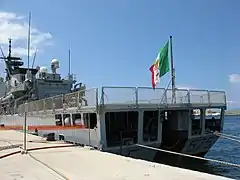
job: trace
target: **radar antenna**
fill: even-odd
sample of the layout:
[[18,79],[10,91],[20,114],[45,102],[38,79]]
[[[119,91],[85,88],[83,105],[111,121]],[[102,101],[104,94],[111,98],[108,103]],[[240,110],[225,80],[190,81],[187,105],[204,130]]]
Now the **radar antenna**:
[[1,58],[0,56],[0,59],[3,59],[5,63],[7,75],[8,78],[10,78],[12,73],[12,67],[22,66],[23,64],[24,63],[20,60],[23,60],[19,57],[15,57],[11,56],[11,52],[12,52],[11,50],[12,46],[11,42],[12,40],[13,39],[9,38],[9,53],[7,57],[4,55],[1,45],[0,48],[2,56]]

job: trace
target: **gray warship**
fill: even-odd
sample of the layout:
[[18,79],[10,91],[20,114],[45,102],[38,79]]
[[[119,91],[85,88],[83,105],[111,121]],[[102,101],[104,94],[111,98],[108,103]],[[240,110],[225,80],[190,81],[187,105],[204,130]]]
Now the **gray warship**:
[[41,67],[37,66],[36,68],[33,67],[34,63],[31,68],[27,67],[23,67],[24,63],[20,57],[16,57],[12,56],[11,43],[11,39],[9,39],[9,51],[7,56],[5,56],[1,48],[2,57],[0,57],[4,62],[6,69],[5,68],[6,73],[5,82],[3,77],[1,77],[0,82],[0,101],[2,113],[11,114],[17,109],[20,104],[45,98],[62,94],[70,93],[76,91],[80,90],[84,90],[86,87],[81,84],[83,83],[76,83],[76,80],[74,80],[73,75],[69,73],[67,79],[63,79],[60,74],[57,73],[57,69],[59,68],[59,61],[56,59],[52,59],[50,66],[51,66],[51,73],[48,73],[48,69],[45,67]]
[[[11,40],[9,40],[9,51],[8,56],[1,55],[6,67],[6,77],[0,81],[2,97],[0,97],[1,113],[1,123],[5,129],[22,130],[25,117],[27,121],[28,132],[37,130],[38,135],[52,134],[53,139],[60,140],[91,146],[100,150],[147,160],[159,162],[164,156],[161,152],[146,148],[140,147],[139,144],[145,146],[164,149],[193,155],[204,156],[219,138],[213,132],[222,132],[224,121],[224,114],[226,107],[226,95],[224,91],[175,89],[157,88],[153,91],[152,87],[122,87],[106,86],[99,88],[91,88],[87,89],[83,83],[77,83],[73,76],[69,71],[67,79],[63,79],[57,72],[59,65],[59,60],[53,59],[50,64],[51,72],[48,72],[46,67],[27,68],[23,67],[24,63],[20,57],[13,57],[11,54]],[[218,112],[217,116],[211,117],[208,115],[209,109],[215,109],[211,112]]]

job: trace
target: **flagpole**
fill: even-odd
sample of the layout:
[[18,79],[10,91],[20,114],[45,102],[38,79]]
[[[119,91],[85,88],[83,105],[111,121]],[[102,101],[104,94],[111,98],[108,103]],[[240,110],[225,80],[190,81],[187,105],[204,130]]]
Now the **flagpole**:
[[172,45],[172,36],[170,36],[170,50],[171,56],[170,54],[171,60],[171,75],[172,89],[172,103],[176,103],[176,99],[175,88],[175,71],[173,62],[173,58]]

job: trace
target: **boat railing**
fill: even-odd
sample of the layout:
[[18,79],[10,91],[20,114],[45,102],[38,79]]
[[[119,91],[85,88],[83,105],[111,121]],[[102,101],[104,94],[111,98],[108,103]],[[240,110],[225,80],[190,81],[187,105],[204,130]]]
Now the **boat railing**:
[[175,89],[175,99],[172,98],[172,89],[157,88],[154,90],[148,87],[102,87],[100,97],[98,94],[98,90],[97,88],[82,90],[75,92],[67,94],[46,98],[41,100],[33,101],[29,102],[26,108],[25,104],[18,106],[17,112],[22,113],[25,111],[31,112],[62,109],[65,110],[71,108],[76,107],[80,109],[83,107],[92,107],[98,109],[99,105],[103,106],[108,105],[122,105],[126,104],[135,106],[140,105],[180,105],[191,105],[196,104],[200,105],[217,106],[226,106],[226,96],[224,91],[216,91],[200,90],[192,89],[188,90],[184,89]]
[[175,99],[173,99],[172,93],[172,89],[157,88],[156,87],[154,91],[151,87],[102,87],[101,93],[102,93],[101,99],[100,103],[104,105],[113,104],[121,104],[125,103],[134,105],[145,104],[158,104],[160,105],[183,104],[187,105],[192,104],[202,104],[211,106],[212,105],[219,105],[226,106],[226,95],[224,91],[211,91],[207,90],[189,89],[190,90],[184,89],[175,89]]
[[92,89],[82,90],[66,94],[60,95],[55,96],[39,100],[29,102],[26,104],[21,104],[17,109],[17,113],[21,114],[25,112],[25,111],[30,112],[37,112],[42,111],[63,109],[64,110],[76,107],[80,109],[81,107],[85,106],[98,107],[98,91],[97,87]]

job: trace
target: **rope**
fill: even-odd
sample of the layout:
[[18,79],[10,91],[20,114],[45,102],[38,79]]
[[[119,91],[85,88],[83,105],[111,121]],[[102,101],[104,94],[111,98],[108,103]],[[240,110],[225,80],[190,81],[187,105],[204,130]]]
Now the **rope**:
[[161,149],[152,147],[139,144],[135,144],[140,147],[149,149],[159,151],[168,153],[178,155],[187,157],[192,158],[203,160],[208,161],[214,162],[226,165],[228,165],[240,168],[240,164],[235,164],[231,163],[218,160],[211,159],[195,156],[182,153],[175,152]]
[[226,136],[227,135],[221,135],[218,133],[214,133],[214,135],[224,138],[230,140],[235,141],[240,143],[240,140]]
[[218,132],[216,132],[213,134],[221,135],[233,138],[238,139],[240,140],[240,137],[238,136],[231,135]]

